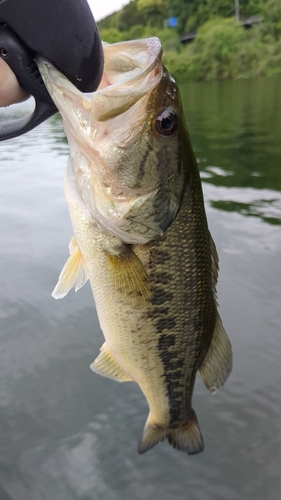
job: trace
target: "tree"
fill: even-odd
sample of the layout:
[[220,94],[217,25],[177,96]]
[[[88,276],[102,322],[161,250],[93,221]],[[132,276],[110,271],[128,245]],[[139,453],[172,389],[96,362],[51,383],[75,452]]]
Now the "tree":
[[127,4],[119,11],[117,21],[117,28],[121,31],[127,31],[133,26],[138,25],[145,24],[145,18],[143,14],[140,10],[138,6],[138,0],[132,0]]
[[149,25],[154,26],[161,26],[162,24],[165,12],[165,0],[137,0],[137,3],[139,11],[144,17]]
[[269,0],[261,6],[261,13],[264,17],[264,21],[262,25],[262,30],[265,35],[270,35],[273,39],[278,40],[281,38],[281,0]]

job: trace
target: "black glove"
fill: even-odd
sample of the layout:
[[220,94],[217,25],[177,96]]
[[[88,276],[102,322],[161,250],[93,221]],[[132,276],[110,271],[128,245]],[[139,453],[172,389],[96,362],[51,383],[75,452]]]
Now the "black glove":
[[1,0],[0,5],[0,22],[6,23],[34,53],[39,53],[48,59],[80,90],[84,92],[94,91],[98,86],[101,79],[103,68],[103,54],[100,39],[93,16],[86,0]]

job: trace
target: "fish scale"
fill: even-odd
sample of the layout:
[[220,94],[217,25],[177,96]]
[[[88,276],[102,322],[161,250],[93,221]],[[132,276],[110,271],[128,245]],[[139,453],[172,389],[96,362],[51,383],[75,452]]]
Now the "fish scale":
[[[206,292],[206,287],[211,281],[210,277],[209,240],[209,234],[203,214],[198,214],[206,228],[199,231],[199,241],[195,241],[187,236],[195,231],[194,211],[189,210],[193,202],[191,193],[186,192],[179,214],[167,231],[165,237],[151,249],[151,259],[148,275],[153,284],[156,283],[158,295],[164,297],[163,303],[168,304],[168,309],[163,315],[162,304],[154,307],[150,314],[153,318],[153,325],[157,334],[161,333],[158,340],[158,355],[164,365],[165,379],[167,387],[166,391],[170,399],[169,405],[172,410],[172,415],[169,422],[170,426],[186,421],[191,407],[191,398],[196,372],[200,364],[200,360],[208,348],[211,341],[216,311],[212,290],[209,285],[209,296]],[[174,409],[174,396],[173,392],[180,385],[182,389],[181,399],[175,415]],[[166,274],[165,284],[160,288],[158,274]],[[198,267],[197,248],[200,247],[200,258],[201,266]],[[202,247],[205,251],[206,258],[202,259]],[[135,251],[141,260],[141,254],[136,247]],[[187,213],[192,214],[189,223]],[[159,247],[160,259],[156,253]],[[199,210],[203,205],[198,203]],[[181,250],[180,255],[178,251],[179,245]],[[165,293],[169,294],[165,299]],[[204,335],[204,343],[201,342]]]
[[218,272],[218,256],[208,228],[198,167],[185,125],[179,91],[175,82],[161,63],[161,44],[157,38],[104,45],[105,69],[101,85],[89,101],[46,61],[38,61],[45,84],[62,116],[70,147],[70,157],[65,176],[64,187],[74,232],[70,245],[70,254],[52,296],[62,299],[73,286],[77,291],[89,278],[105,342],[91,367],[95,372],[121,382],[133,381],[139,385],[148,403],[149,413],[138,448],[142,454],[164,439],[177,449],[192,455],[202,451],[204,446],[197,418],[192,406],[192,395],[197,371],[211,393],[224,384],[232,368],[231,346],[217,310],[216,287]]

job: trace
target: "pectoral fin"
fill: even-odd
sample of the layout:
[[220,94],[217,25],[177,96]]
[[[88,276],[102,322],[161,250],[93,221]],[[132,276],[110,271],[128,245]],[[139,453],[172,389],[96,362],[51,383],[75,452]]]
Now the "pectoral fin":
[[114,379],[120,382],[133,381],[131,378],[115,360],[111,354],[108,350],[106,343],[104,343],[100,349],[100,353],[93,363],[90,366],[91,369],[97,373],[103,376]]
[[205,385],[210,392],[214,392],[225,383],[232,369],[232,351],[229,339],[223,327],[221,319],[217,312],[217,316],[212,341],[208,351],[199,370],[201,376]]
[[107,253],[114,282],[115,288],[128,296],[135,293],[141,296],[147,301],[151,296],[151,289],[152,285],[141,262],[128,245],[123,245],[122,250],[117,254]]
[[56,286],[51,295],[56,299],[60,299],[66,296],[72,287],[75,287],[75,291],[78,291],[85,284],[88,279],[87,272],[83,258],[80,249],[77,244],[75,236],[74,235],[70,242],[69,246],[70,256],[68,259],[61,272]]

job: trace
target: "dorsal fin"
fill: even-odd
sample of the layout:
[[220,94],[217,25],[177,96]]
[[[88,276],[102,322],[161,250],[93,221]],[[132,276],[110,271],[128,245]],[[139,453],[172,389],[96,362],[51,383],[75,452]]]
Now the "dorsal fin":
[[210,243],[211,261],[211,268],[213,285],[213,289],[216,294],[216,287],[218,278],[219,266],[219,259],[215,244],[213,239],[210,233],[209,232],[210,239]]
[[222,324],[219,314],[217,313],[216,321],[214,329],[213,338],[207,353],[199,369],[199,372],[207,389],[213,393],[221,386],[225,383],[232,369],[232,351],[230,342]]
[[[213,393],[221,386],[225,383],[232,369],[232,351],[229,339],[224,329],[219,313],[217,312],[216,320],[214,328],[213,337],[207,353],[200,367],[199,372],[207,389]],[[219,266],[218,262],[219,260],[215,244],[210,233],[211,268],[212,278],[212,284],[214,299],[217,303],[216,287],[218,276]]]
[[70,256],[66,262],[61,272],[59,277],[58,282],[51,295],[56,299],[61,299],[67,295],[71,288],[75,287],[76,292],[85,284],[88,279],[87,271],[85,265],[80,249],[76,241],[75,235],[70,242],[69,246]]

